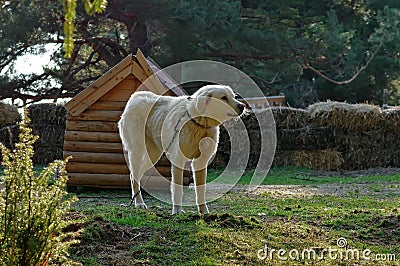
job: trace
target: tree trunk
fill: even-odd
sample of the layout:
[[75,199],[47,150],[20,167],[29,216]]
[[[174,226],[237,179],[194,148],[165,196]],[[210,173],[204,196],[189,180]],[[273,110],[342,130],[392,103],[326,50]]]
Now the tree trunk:
[[134,1],[114,0],[109,0],[106,13],[109,18],[113,19],[122,23],[126,25],[127,29],[130,46],[130,53],[136,54],[137,50],[139,48],[146,57],[150,55],[151,49],[151,43],[149,39],[149,33],[145,21],[140,18],[140,15],[142,11],[148,8],[147,5],[140,5]]
[[149,35],[148,30],[146,24],[138,19],[137,19],[133,21],[124,21],[127,27],[128,32],[128,36],[130,43],[130,47],[131,53],[136,54],[137,49],[140,49],[142,52],[146,57],[150,55],[151,49],[151,44],[149,39],[148,36]]

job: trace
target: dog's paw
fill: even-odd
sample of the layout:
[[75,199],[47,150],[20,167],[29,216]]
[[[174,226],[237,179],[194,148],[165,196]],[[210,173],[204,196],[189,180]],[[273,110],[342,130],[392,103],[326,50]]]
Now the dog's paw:
[[182,206],[174,206],[172,211],[172,215],[180,214],[184,214],[185,213],[182,208]]
[[203,204],[201,205],[199,205],[198,208],[199,214],[203,215],[204,214],[208,214],[209,212],[207,205]]
[[143,202],[141,203],[139,203],[135,204],[135,207],[141,209],[148,210],[148,209],[147,205]]

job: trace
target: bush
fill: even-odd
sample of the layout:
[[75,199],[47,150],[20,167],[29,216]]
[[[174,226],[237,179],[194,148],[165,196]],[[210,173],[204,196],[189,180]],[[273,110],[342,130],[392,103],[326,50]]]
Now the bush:
[[38,138],[32,135],[31,130],[27,125],[29,121],[25,113],[25,119],[20,124],[19,142],[15,146],[15,150],[11,152],[0,143],[3,158],[4,176],[0,178],[0,265],[45,265],[63,262],[70,262],[67,257],[67,250],[72,242],[67,240],[68,235],[61,230],[67,226],[67,222],[63,221],[63,217],[69,209],[74,199],[68,196],[65,189],[67,178],[65,169],[66,161],[55,161],[37,175],[33,169],[32,157],[34,153],[33,144]]

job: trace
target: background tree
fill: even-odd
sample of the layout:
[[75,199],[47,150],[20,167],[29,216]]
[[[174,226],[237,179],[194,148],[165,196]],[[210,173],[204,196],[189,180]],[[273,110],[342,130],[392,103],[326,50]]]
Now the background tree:
[[[152,0],[137,1],[109,0],[105,12],[89,17],[81,0],[77,2],[74,37],[75,45],[70,59],[64,59],[62,48],[54,54],[51,65],[38,75],[10,75],[14,70],[12,64],[19,55],[31,52],[39,53],[46,43],[60,45],[64,42],[63,25],[64,20],[62,5],[57,1],[4,1],[0,0],[2,8],[0,12],[2,40],[0,44],[0,78],[1,98],[17,97],[26,98],[26,94],[45,96],[65,96],[74,95],[127,55],[140,48],[146,55],[151,55],[162,66],[190,59],[211,59],[225,62],[239,68],[252,77],[269,94],[285,93],[291,105],[304,106],[313,101],[325,99],[380,103],[383,89],[390,90],[392,104],[396,103],[397,90],[394,84],[399,76],[398,58],[400,50],[399,17],[400,2],[396,1],[362,0],[348,1],[344,0],[326,1],[275,0],[262,2],[254,0],[230,1],[202,1],[198,0],[182,1]],[[15,26],[21,31],[13,35]]]

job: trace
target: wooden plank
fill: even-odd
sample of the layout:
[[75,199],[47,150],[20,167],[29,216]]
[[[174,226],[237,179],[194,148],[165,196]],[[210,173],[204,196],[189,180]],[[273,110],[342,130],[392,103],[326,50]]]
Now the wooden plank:
[[81,99],[76,105],[69,110],[69,114],[73,116],[76,116],[82,113],[89,106],[98,100],[108,92],[111,90],[118,84],[131,74],[131,70],[130,66],[128,66],[123,69],[116,75],[110,79],[108,80],[89,95],[85,98]]
[[[125,158],[125,156],[118,149],[118,152],[99,152],[77,151],[66,151],[68,150],[64,151],[64,158],[71,156],[74,157],[69,161],[78,162],[82,162],[105,163],[119,163],[123,164],[126,163]],[[164,156],[162,156],[158,162],[157,161],[156,166],[160,166],[171,167],[171,164],[169,160]]]
[[[107,188],[131,188],[130,179],[129,175],[113,174],[101,174],[79,173],[69,173],[67,185],[70,186],[87,186]],[[148,175],[143,177],[141,181],[142,185],[142,189],[146,190],[163,189],[170,190],[170,177],[152,176]],[[184,185],[188,186],[190,182],[190,178],[186,177],[184,179]]]
[[102,96],[99,100],[116,101],[122,102],[126,102],[128,101],[130,96],[136,91],[140,84],[140,82],[135,78],[131,75],[129,76],[133,78],[127,78],[122,81],[118,84],[111,90]]
[[140,65],[148,77],[148,79],[146,83],[148,82],[152,84],[153,92],[159,94],[159,95],[163,95],[165,94],[167,90],[154,73],[153,69],[152,69],[147,60],[144,56],[140,49],[138,49],[137,52],[136,57]]
[[78,131],[66,131],[65,134],[64,139],[67,141],[98,142],[110,142],[119,143],[121,142],[120,138],[119,133],[107,132],[98,132]]
[[88,173],[109,174],[129,174],[129,170],[126,164],[112,164],[92,163],[72,162],[68,162],[66,168],[67,172],[82,173]]
[[67,186],[90,186],[97,187],[118,188],[130,188],[130,181],[129,174],[104,174],[82,173],[68,173],[68,177]]
[[148,78],[147,74],[146,73],[143,69],[136,61],[132,61],[132,67],[131,71],[134,76],[142,83]]
[[122,111],[124,110],[127,103],[127,101],[107,101],[99,100],[87,108],[89,109],[87,110],[105,110],[118,111]]
[[78,152],[64,151],[64,158],[71,156],[73,157],[68,161],[71,162],[78,162],[99,163],[103,163],[122,164],[126,164],[124,154],[120,153],[107,153],[101,152],[97,153],[93,152]]
[[64,141],[64,151],[83,152],[96,152],[115,153],[123,153],[123,150],[122,143],[114,143],[92,142],[70,141],[65,140],[67,141]]
[[[68,162],[66,168],[67,172],[82,173],[110,174],[129,174],[129,170],[126,164],[106,163],[95,163],[73,162]],[[171,171],[170,167],[162,166],[157,166],[156,169],[152,168],[145,173],[148,175],[155,175],[159,174],[165,176],[171,176]],[[190,173],[188,171],[184,171],[184,175],[186,176]]]
[[82,91],[72,99],[66,104],[65,103],[65,108],[69,111],[79,103],[79,102],[87,97],[95,91],[106,82],[111,79],[116,75],[123,69],[130,65],[133,60],[134,60],[132,55],[129,55],[95,81],[84,90]]
[[66,130],[69,131],[86,131],[107,132],[119,132],[118,129],[118,124],[115,122],[94,121],[74,121],[68,120],[66,123]]
[[[74,162],[67,162],[67,172],[80,173],[84,173],[107,174],[129,174],[129,170],[126,164],[108,163],[96,163]],[[146,171],[145,175],[154,175],[171,176],[171,168],[166,166],[156,166]],[[189,176],[190,172],[185,170],[183,174],[185,176]]]
[[147,61],[149,65],[152,69],[155,74],[161,82],[165,86],[171,91],[173,92],[173,95],[178,96],[187,95],[187,93],[179,84],[163,71],[161,69],[155,62],[154,60],[149,57],[148,56]]
[[133,89],[120,89],[114,88],[114,89],[106,94],[100,98],[100,100],[113,101],[127,102],[132,94],[137,90]]
[[86,110],[86,111],[77,116],[72,116],[68,114],[66,119],[73,121],[79,120],[90,121],[112,121],[116,122],[119,121],[123,111],[98,110]]

